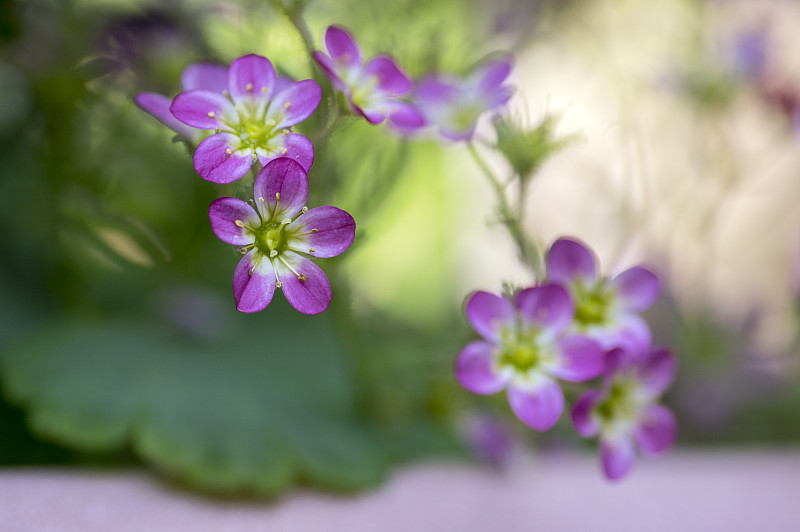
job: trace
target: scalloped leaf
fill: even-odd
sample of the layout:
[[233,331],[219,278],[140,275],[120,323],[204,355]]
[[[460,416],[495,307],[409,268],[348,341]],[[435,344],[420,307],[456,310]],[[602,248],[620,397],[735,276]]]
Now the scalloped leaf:
[[178,480],[211,492],[274,495],[300,481],[332,490],[351,490],[373,485],[381,480],[387,461],[377,439],[356,421],[348,379],[329,319],[323,317],[307,318],[284,308],[254,316],[237,316],[238,330],[218,341],[190,341],[162,328],[119,321],[64,320],[46,327],[0,356],[0,378],[9,397],[25,407],[31,427],[36,433],[82,451],[110,451],[129,445],[145,461]]

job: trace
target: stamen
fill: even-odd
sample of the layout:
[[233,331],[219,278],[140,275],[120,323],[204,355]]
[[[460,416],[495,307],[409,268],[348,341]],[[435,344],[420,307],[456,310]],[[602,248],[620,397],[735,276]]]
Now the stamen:
[[315,248],[311,247],[310,249],[309,247],[309,252],[312,253],[314,253],[316,251]]
[[283,132],[283,134],[288,136],[290,133],[291,132],[287,129],[284,129]]
[[217,127],[214,130],[216,134],[222,133],[221,132],[221,128]]
[[276,250],[271,250],[269,256],[271,258],[273,258],[278,255],[278,251]]
[[252,83],[247,83],[246,85],[246,89],[248,92],[252,92],[253,91],[253,87]]
[[309,207],[305,206],[301,209],[301,214],[306,214],[304,213],[308,212],[308,208]]
[[[305,275],[297,272],[291,265],[289,265],[287,261],[281,256],[277,257],[294,275],[298,277],[298,279],[303,275],[305,278]],[[306,279],[302,279],[300,280],[304,280]]]
[[226,150],[226,154],[229,155],[233,154],[232,153],[232,149],[231,148],[227,148]]
[[276,192],[275,197],[276,197],[276,201],[280,201],[280,193],[278,192]]
[[215,113],[213,111],[209,111],[211,112],[208,112],[208,116],[209,118],[213,118],[215,117]]
[[257,154],[253,153],[252,152],[251,157],[254,162],[258,160],[258,158]]
[[286,103],[285,101],[284,107],[287,109],[291,108],[290,107],[290,103],[288,100]]
[[228,97],[230,94],[228,90],[223,90],[222,93],[224,96]]
[[268,92],[268,88],[266,87],[262,87],[262,93],[266,94]]
[[234,221],[235,225],[241,228],[242,228],[245,226],[242,220],[238,220],[238,219]]
[[291,218],[286,217],[281,221],[281,225],[286,225],[292,222]]
[[318,229],[314,228],[312,228],[311,231],[311,233],[315,233],[314,234],[318,233]]
[[306,275],[301,273],[302,274],[298,275],[298,280],[302,281],[306,281],[307,280],[307,276]]
[[286,154],[288,150],[286,149],[288,148],[282,148],[281,151],[282,154]]
[[272,126],[276,125],[276,121],[273,119],[271,118],[267,120],[266,123],[267,126]]
[[281,281],[276,281],[276,288],[282,288],[283,284]]
[[266,200],[262,197],[260,197],[259,196],[258,201],[263,204],[265,201]]

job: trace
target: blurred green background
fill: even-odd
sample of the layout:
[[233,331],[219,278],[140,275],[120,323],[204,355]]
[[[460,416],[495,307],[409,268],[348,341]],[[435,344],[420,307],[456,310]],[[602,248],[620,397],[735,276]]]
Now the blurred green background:
[[[471,397],[451,377],[455,356],[472,335],[460,311],[464,296],[473,289],[499,290],[502,281],[532,283],[494,217],[491,195],[461,146],[441,144],[430,134],[407,140],[384,128],[352,120],[317,148],[308,206],[335,205],[352,213],[358,225],[356,245],[340,258],[319,261],[333,285],[333,305],[319,317],[302,316],[277,296],[266,311],[250,316],[235,312],[230,284],[238,253],[212,235],[206,214],[209,202],[222,193],[195,173],[185,146],[131,100],[141,90],[176,95],[181,71],[196,60],[226,64],[245,53],[266,55],[284,76],[318,79],[328,98],[331,89],[310,61],[294,25],[268,1],[32,1],[0,3],[0,222],[4,252],[0,272],[0,465],[77,464],[88,466],[145,465],[177,482],[214,493],[275,494],[300,483],[337,491],[377,485],[392,465],[408,460],[468,454],[463,422],[479,411],[496,417],[522,445],[582,447],[564,419],[550,435],[533,435],[510,417],[502,397]],[[303,15],[318,48],[329,23],[350,28],[367,56],[389,51],[413,77],[437,70],[461,73],[492,50],[508,49],[518,56],[513,81],[519,89],[510,111],[534,124],[548,111],[559,114],[562,132],[583,138],[544,166],[532,188],[528,229],[543,244],[559,234],[579,235],[597,249],[608,271],[625,262],[649,261],[665,275],[665,295],[648,316],[659,344],[672,347],[680,359],[680,375],[667,400],[681,418],[681,444],[796,444],[800,439],[800,391],[796,355],[798,226],[796,175],[800,160],[791,106],[776,104],[775,85],[792,97],[794,66],[780,31],[798,12],[750,16],[715,2],[660,0],[645,7],[637,2],[396,0],[387,2],[307,1]],[[750,29],[766,32],[777,57],[778,81],[749,78],[736,70],[737,37]],[[752,231],[772,230],[766,242],[738,229],[743,219]],[[309,135],[321,126],[317,115],[297,129]],[[647,28],[666,22],[667,29],[655,40]],[[722,201],[745,209],[720,213]],[[726,270],[732,258],[750,270]],[[490,127],[479,130],[492,151]],[[506,170],[499,152],[491,163]]]

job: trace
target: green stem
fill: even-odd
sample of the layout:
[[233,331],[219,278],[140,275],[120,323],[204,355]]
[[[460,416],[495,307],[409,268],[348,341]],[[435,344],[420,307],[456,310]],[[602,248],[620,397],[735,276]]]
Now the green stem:
[[314,45],[313,38],[309,29],[302,16],[302,13],[306,3],[301,1],[296,2],[290,7],[284,4],[282,0],[271,0],[272,5],[280,12],[287,17],[298,33],[306,49],[311,65],[311,71],[314,72],[314,67],[313,54],[315,50]]
[[504,187],[480,155],[473,142],[467,142],[467,149],[494,189],[497,199],[501,222],[505,225],[516,245],[521,259],[532,271],[537,280],[544,278],[544,269],[540,253],[528,240],[522,228],[521,219],[521,209],[513,210],[509,202]]

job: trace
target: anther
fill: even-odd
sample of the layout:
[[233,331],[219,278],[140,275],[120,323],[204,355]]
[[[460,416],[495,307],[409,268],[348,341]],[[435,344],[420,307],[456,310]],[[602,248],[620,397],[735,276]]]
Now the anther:
[[315,233],[314,234],[318,233],[318,229],[314,228],[312,230],[311,228],[311,233]]
[[253,87],[252,83],[247,83],[246,85],[246,89],[248,92],[252,92],[253,91]]
[[259,197],[258,200],[260,203],[264,203],[265,201],[266,200],[262,197]]
[[276,283],[276,287],[278,288],[282,288],[283,284],[282,282],[278,281]]
[[214,130],[216,134],[222,133],[221,132],[221,128],[217,127]]
[[286,149],[288,148],[282,148],[281,151],[282,154],[286,154],[288,150]]
[[254,153],[253,154],[252,152],[251,157],[254,162],[258,160],[258,156]]
[[229,93],[228,90],[224,90],[223,89],[222,94],[227,97],[228,95],[229,97]]
[[244,226],[244,224],[242,220],[238,220],[238,219],[234,221],[235,225],[241,228],[245,227]]
[[291,218],[286,217],[281,221],[281,225],[286,225],[292,222]]
[[307,276],[304,274],[302,273],[298,275],[298,280],[302,281],[306,281],[307,280]]
[[280,201],[280,194],[281,193],[277,192],[275,193],[276,201]]
[[276,123],[277,122],[273,119],[271,118],[266,121],[266,125],[270,126],[274,126]]
[[314,253],[316,251],[315,248],[311,247],[310,249],[309,247],[309,252],[312,253]]
[[283,134],[288,136],[290,133],[291,132],[287,129],[284,129],[283,132]]
[[304,214],[307,212],[308,212],[308,208],[309,207],[305,206],[301,209],[301,213]]
[[269,256],[271,258],[273,258],[278,255],[278,254],[277,250],[271,250]]
[[208,116],[209,118],[213,118],[215,117],[215,113],[213,111],[209,111],[211,112],[208,112]]
[[229,155],[233,154],[232,153],[232,149],[231,148],[227,148],[226,150],[226,154]]
[[252,276],[254,272],[255,267],[251,269],[248,272],[249,275]]
[[290,108],[290,102],[288,101],[286,102],[285,102],[284,106],[286,109]]
[[266,94],[268,92],[268,88],[266,87],[262,87],[262,93]]

